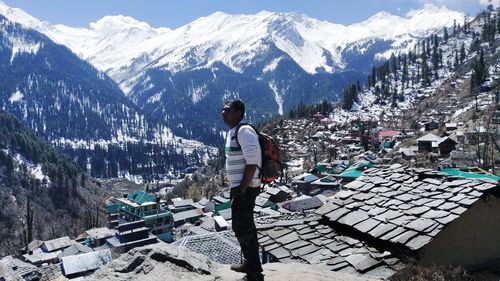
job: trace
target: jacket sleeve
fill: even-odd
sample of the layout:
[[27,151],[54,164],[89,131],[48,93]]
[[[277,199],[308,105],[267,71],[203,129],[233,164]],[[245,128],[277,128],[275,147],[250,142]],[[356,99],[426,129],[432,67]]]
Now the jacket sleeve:
[[244,125],[239,128],[237,139],[238,137],[238,142],[241,146],[243,155],[248,165],[257,165],[260,167],[262,162],[261,157],[261,150],[259,142],[257,133],[249,125]]

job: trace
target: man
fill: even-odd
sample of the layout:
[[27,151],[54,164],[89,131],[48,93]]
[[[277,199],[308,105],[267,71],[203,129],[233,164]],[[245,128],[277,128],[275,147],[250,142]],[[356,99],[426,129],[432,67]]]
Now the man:
[[257,134],[251,126],[240,124],[244,116],[245,111],[245,107],[242,101],[238,100],[233,100],[225,104],[222,113],[223,119],[229,129],[226,135],[225,149],[226,161],[226,169],[230,187],[232,215],[232,227],[241,247],[243,255],[245,259],[245,263],[241,265],[233,265],[231,268],[236,271],[246,272],[246,280],[264,280],[259,255],[259,249],[256,230],[253,213],[256,198],[260,192],[260,181],[259,170],[262,164],[262,156]]

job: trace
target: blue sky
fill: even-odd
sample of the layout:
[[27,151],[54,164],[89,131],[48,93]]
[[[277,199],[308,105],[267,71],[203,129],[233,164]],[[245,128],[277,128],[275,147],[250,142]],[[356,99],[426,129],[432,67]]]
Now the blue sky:
[[[55,24],[62,24],[73,26],[86,27],[90,22],[95,21],[106,15],[115,15],[120,14],[130,16],[148,23],[154,27],[163,27],[176,28],[203,16],[219,11],[233,14],[237,13],[250,14],[265,10],[276,12],[298,12],[322,20],[326,20],[334,23],[349,24],[361,21],[380,11],[384,11],[403,16],[411,10],[421,8],[426,3],[432,3],[446,6],[451,9],[474,15],[482,8],[484,8],[488,0],[0,0],[11,7],[18,7],[37,18]],[[497,4],[500,0],[491,0]]]

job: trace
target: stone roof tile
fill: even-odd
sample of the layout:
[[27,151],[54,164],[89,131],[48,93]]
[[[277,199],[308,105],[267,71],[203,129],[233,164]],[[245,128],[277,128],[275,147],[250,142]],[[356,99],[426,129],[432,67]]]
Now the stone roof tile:
[[345,258],[346,261],[353,266],[356,270],[361,272],[365,272],[369,269],[373,268],[374,266],[378,265],[382,262],[373,258],[368,254],[354,254]]
[[288,234],[283,236],[276,239],[277,242],[282,244],[284,245],[289,244],[298,240],[299,238],[298,234],[296,232],[292,232]]
[[408,210],[408,213],[412,215],[416,215],[417,216],[422,214],[426,212],[431,209],[427,206],[420,206]]
[[459,201],[459,204],[467,206],[469,206],[476,202],[479,198],[479,197],[472,198],[468,197],[466,198],[465,198]]
[[305,246],[310,245],[310,243],[306,241],[302,240],[297,240],[292,243],[284,245],[284,249],[285,248],[289,250],[294,250]]
[[436,219],[438,222],[445,225],[449,223],[455,219],[459,217],[460,216],[453,214],[448,215],[447,217]]
[[417,232],[410,230],[409,230],[389,240],[392,242],[397,243],[404,244],[410,239],[418,235],[418,232]]
[[363,211],[357,210],[359,211],[354,211],[347,214],[337,221],[340,223],[352,226],[365,220],[369,218],[368,214],[364,211]]
[[397,227],[396,225],[388,223],[382,223],[380,224],[369,232],[368,233],[372,236],[376,238],[378,238],[391,231]]
[[327,214],[326,216],[332,221],[336,221],[346,214],[350,212],[350,210],[346,208],[342,207],[342,208],[334,210],[334,211]]
[[366,233],[370,231],[376,227],[377,225],[381,223],[379,220],[371,219],[373,218],[368,218],[362,222],[355,225],[354,228],[364,233]]
[[450,210],[450,212],[456,215],[459,215],[463,213],[469,209],[462,207],[460,206],[454,209]]
[[400,235],[406,231],[408,231],[402,227],[398,227],[393,230],[383,235],[380,239],[385,240],[389,240],[396,237]]
[[422,217],[432,219],[441,218],[445,217],[449,215],[449,212],[441,210],[430,210],[423,214],[422,213]]
[[274,249],[269,251],[272,255],[279,259],[284,258],[292,256],[291,255],[290,251],[286,249],[283,247],[278,247]]
[[405,225],[405,227],[419,232],[422,232],[430,228],[436,224],[437,223],[433,220],[424,218],[417,218],[417,219],[412,221]]
[[409,248],[413,250],[417,250],[419,249],[431,241],[432,237],[425,235],[420,235],[408,241],[405,245]]

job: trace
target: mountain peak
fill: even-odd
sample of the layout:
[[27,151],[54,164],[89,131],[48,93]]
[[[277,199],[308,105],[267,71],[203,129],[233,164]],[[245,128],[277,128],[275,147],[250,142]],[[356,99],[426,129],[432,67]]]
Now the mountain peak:
[[401,17],[394,15],[386,11],[380,11],[366,20],[367,21],[375,21],[386,20],[395,18],[396,19],[400,19]]
[[39,20],[33,17],[22,10],[18,8],[13,8],[5,4],[4,2],[0,1],[0,14],[1,14],[11,21],[16,22],[22,24],[26,26],[40,26],[44,23]]
[[152,29],[148,23],[139,21],[131,17],[127,16],[119,15],[113,16],[106,16],[102,18],[95,22],[90,23],[90,27],[97,32],[107,34],[111,34],[119,32],[125,29],[134,28],[138,28],[144,30],[148,30]]
[[443,13],[455,13],[457,12],[448,9],[447,7],[443,6],[438,6],[434,4],[430,3],[426,3],[423,8],[409,11],[406,15],[407,17],[411,18],[419,16],[423,16],[426,15],[426,16],[438,14]]

